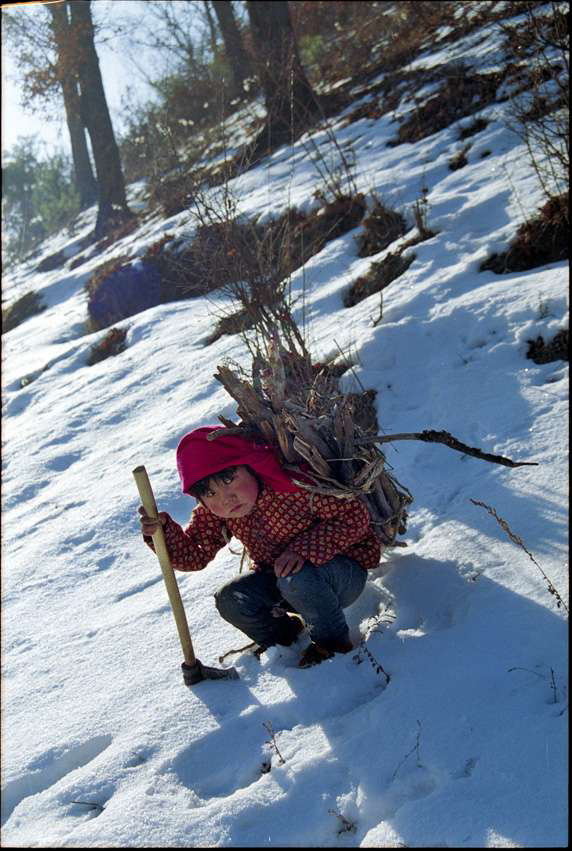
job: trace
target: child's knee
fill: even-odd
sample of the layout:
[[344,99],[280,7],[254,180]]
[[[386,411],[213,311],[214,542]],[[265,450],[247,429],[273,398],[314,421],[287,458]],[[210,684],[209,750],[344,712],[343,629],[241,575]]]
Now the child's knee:
[[312,573],[317,569],[311,565],[307,570],[308,562],[305,562],[304,566],[301,571],[284,577],[280,577],[277,581],[277,586],[284,599],[288,599],[289,595],[297,596],[298,595],[311,593],[313,589],[317,587],[316,576]]
[[216,608],[223,618],[240,610],[239,600],[233,583],[228,583],[217,590],[214,595]]

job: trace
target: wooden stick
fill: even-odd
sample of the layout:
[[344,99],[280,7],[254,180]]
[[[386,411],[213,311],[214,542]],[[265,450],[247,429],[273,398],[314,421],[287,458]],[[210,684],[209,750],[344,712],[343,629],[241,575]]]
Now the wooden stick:
[[[152,537],[156,553],[161,567],[171,606],[173,611],[185,662],[188,666],[195,665],[196,661],[187,620],[173,568],[171,564],[162,527],[160,523],[157,530]],[[149,517],[158,518],[158,512],[154,496],[146,470],[144,466],[140,466],[133,470],[133,474],[143,506]]]
[[418,440],[428,442],[442,443],[452,449],[480,459],[510,467],[531,466],[537,466],[539,462],[516,462],[503,456],[483,452],[481,449],[467,446],[445,431],[425,430],[419,433],[402,433],[357,439],[355,443],[362,444],[391,442],[397,440]]

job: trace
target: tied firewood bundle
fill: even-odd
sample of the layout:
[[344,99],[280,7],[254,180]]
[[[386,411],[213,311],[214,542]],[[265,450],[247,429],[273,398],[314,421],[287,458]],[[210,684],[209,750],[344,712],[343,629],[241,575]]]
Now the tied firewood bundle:
[[413,500],[411,493],[388,471],[386,459],[378,444],[400,440],[415,440],[442,444],[453,450],[490,462],[510,467],[531,466],[537,462],[516,461],[466,445],[446,431],[426,430],[420,432],[383,435],[372,435],[370,429],[359,423],[356,407],[356,394],[342,394],[336,372],[318,364],[313,364],[306,348],[298,342],[301,354],[292,338],[288,339],[289,346],[286,350],[275,333],[262,354],[258,347],[253,356],[252,377],[247,377],[237,365],[219,365],[215,378],[220,381],[237,404],[238,423],[219,417],[224,427],[211,433],[209,440],[224,434],[237,434],[272,445],[281,457],[283,465],[300,487],[314,493],[330,495],[342,499],[358,498],[367,505],[373,527],[384,546],[407,546],[395,537],[406,532],[407,508]]
[[324,494],[341,499],[359,498],[367,505],[375,531],[386,546],[406,546],[395,538],[406,531],[407,507],[414,498],[388,470],[384,454],[368,437],[368,432],[357,422],[355,394],[343,394],[339,388],[339,378],[325,367],[312,364],[309,355],[285,349],[276,336],[268,346],[266,357],[257,352],[253,359],[251,380],[237,368],[230,365],[219,366],[215,376],[237,403],[238,424],[219,416],[224,428],[211,434],[212,440],[223,434],[239,434],[272,445],[297,485],[311,493]]

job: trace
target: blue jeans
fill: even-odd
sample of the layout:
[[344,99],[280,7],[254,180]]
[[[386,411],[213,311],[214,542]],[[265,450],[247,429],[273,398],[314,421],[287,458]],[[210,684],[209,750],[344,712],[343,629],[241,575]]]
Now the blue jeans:
[[270,646],[274,644],[291,644],[295,637],[295,629],[291,619],[279,610],[295,611],[303,617],[308,627],[311,639],[317,644],[348,640],[349,632],[343,610],[358,598],[366,584],[367,572],[359,563],[347,556],[341,554],[317,567],[307,560],[299,572],[278,579],[273,572],[254,571],[235,578],[218,590],[215,594],[216,607],[223,618],[246,634],[260,646]]

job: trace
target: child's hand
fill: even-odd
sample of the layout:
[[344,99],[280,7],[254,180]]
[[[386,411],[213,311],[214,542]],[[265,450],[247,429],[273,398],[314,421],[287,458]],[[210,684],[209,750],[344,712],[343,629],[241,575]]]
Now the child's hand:
[[148,516],[143,506],[139,506],[138,511],[140,515],[141,529],[143,536],[151,536],[156,532],[159,527],[159,521],[163,527],[167,520],[167,514],[164,512],[159,512],[158,516],[159,520]]
[[275,574],[278,578],[287,576],[299,572],[303,566],[305,558],[292,551],[287,549],[274,561],[274,570]]

